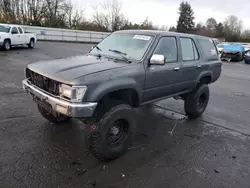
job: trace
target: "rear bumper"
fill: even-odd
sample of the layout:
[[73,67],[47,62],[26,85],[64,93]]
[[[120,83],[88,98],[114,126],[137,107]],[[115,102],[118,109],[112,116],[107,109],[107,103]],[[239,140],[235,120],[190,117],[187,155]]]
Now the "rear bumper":
[[3,46],[4,42],[0,41],[0,46]]
[[49,104],[53,110],[59,113],[72,117],[78,118],[91,117],[93,114],[97,105],[98,104],[93,102],[79,103],[72,103],[70,102],[49,94],[33,85],[26,79],[22,81],[23,89],[34,97],[37,97],[41,102],[45,102]]

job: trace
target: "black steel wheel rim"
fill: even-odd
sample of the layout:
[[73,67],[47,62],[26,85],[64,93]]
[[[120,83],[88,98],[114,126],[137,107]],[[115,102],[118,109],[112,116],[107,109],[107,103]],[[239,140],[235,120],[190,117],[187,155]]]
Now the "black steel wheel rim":
[[128,138],[129,130],[129,122],[127,120],[123,119],[118,119],[120,120],[116,120],[112,126],[108,131],[107,137],[108,145],[111,147],[117,147],[123,144],[126,139]]
[[201,94],[199,98],[198,97],[197,106],[199,108],[203,108],[206,102],[207,98],[208,97],[204,94]]

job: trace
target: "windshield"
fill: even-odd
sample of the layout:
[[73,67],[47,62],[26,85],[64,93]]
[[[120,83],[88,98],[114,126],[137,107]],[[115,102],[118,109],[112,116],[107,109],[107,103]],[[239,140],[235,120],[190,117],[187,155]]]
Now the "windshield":
[[10,28],[11,27],[7,26],[0,25],[0,32],[9,33]]
[[138,60],[138,61],[142,59],[147,49],[153,38],[152,36],[147,35],[139,35],[127,33],[126,34],[122,33],[113,33],[106,38],[101,42],[98,44],[98,48],[94,48],[89,54],[98,55],[110,56],[120,58],[122,53],[126,58],[134,60]]

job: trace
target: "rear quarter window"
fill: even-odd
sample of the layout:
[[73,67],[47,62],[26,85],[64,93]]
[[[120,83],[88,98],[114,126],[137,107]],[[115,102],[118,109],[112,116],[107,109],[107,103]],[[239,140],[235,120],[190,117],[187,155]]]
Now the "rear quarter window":
[[219,58],[218,52],[214,43],[212,39],[206,38],[198,38],[198,42],[199,42],[202,48],[203,53],[205,57],[208,61],[218,60]]

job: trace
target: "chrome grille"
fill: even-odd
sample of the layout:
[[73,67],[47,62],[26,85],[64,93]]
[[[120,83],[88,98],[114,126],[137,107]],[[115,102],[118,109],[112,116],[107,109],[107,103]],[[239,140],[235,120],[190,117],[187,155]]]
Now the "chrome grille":
[[59,96],[59,85],[62,84],[54,80],[48,78],[35,72],[30,70],[31,69],[26,68],[26,78],[28,78],[31,83],[41,89],[48,92],[49,93],[56,96]]

